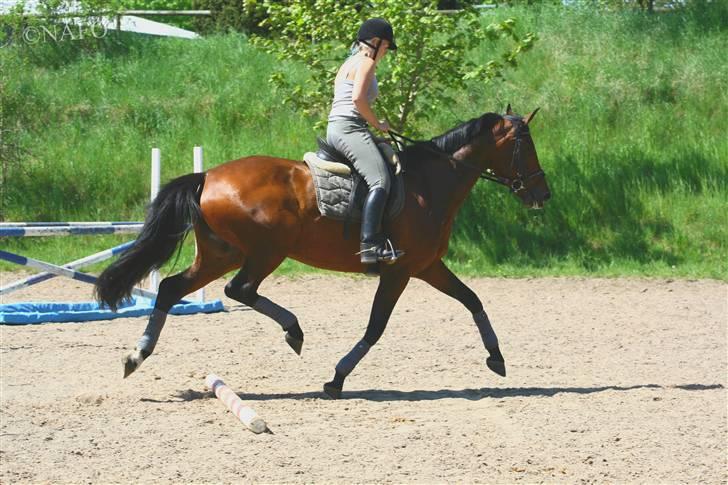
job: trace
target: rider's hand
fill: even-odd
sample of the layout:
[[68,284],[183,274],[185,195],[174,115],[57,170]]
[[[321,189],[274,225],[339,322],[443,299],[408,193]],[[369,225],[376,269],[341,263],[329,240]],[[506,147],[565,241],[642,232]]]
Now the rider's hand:
[[390,128],[388,122],[386,121],[380,121],[378,124],[377,129],[383,132],[388,132]]

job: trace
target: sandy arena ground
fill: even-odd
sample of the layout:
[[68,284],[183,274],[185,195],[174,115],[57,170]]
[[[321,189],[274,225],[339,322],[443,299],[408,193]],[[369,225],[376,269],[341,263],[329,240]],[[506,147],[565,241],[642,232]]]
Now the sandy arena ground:
[[[326,400],[321,391],[338,360],[363,336],[376,279],[319,276],[268,279],[260,292],[296,313],[307,336],[301,358],[289,349],[277,324],[223,297],[223,280],[211,285],[208,295],[224,298],[228,313],[170,317],[154,354],[129,379],[123,380],[121,358],[132,348],[146,325],[145,317],[102,322],[0,327],[0,483],[217,482],[568,482],[650,482],[727,483],[727,356],[728,284],[715,281],[556,278],[538,279],[473,279],[467,281],[482,299],[499,335],[509,377],[495,376],[484,364],[486,353],[468,312],[460,304],[413,279],[395,310],[385,335],[349,378],[341,401]],[[204,377],[214,371],[267,421],[273,434],[251,434],[204,386]],[[68,280],[55,279],[6,297],[4,301],[88,301],[91,287]]]

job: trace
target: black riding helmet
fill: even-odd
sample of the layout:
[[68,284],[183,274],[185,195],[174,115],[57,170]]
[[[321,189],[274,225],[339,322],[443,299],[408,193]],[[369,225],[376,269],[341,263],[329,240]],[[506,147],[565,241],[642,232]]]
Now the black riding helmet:
[[357,35],[357,41],[361,42],[374,49],[378,49],[374,46],[370,45],[366,40],[376,37],[389,41],[389,50],[398,50],[394,40],[393,30],[391,24],[382,18],[371,18],[362,23]]

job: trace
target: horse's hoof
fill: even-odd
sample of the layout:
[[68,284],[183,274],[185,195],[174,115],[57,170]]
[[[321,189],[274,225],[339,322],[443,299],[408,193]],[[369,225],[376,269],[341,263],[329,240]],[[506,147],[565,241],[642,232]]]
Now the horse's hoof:
[[125,378],[132,374],[136,370],[137,370],[145,358],[142,353],[138,349],[125,357],[122,361],[124,365],[124,378]]
[[301,355],[303,340],[297,338],[293,336],[288,332],[285,333],[285,339],[289,346],[295,351],[297,355]]
[[489,356],[486,360],[487,367],[494,372],[502,377],[506,377],[506,369],[505,364],[503,360],[496,360]]
[[324,385],[324,391],[326,395],[333,399],[339,399],[341,396],[342,389],[334,385],[333,382],[329,382]]

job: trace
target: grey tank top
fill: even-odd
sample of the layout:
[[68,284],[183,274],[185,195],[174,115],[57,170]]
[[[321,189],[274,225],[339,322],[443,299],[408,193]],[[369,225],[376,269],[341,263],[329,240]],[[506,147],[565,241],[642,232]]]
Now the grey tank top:
[[[327,121],[350,120],[354,120],[366,122],[357,109],[353,102],[352,97],[354,80],[344,80],[334,84],[334,97],[331,110]],[[370,105],[371,105],[379,94],[378,82],[375,74],[367,92],[367,99]],[[358,66],[354,65],[351,70]]]

